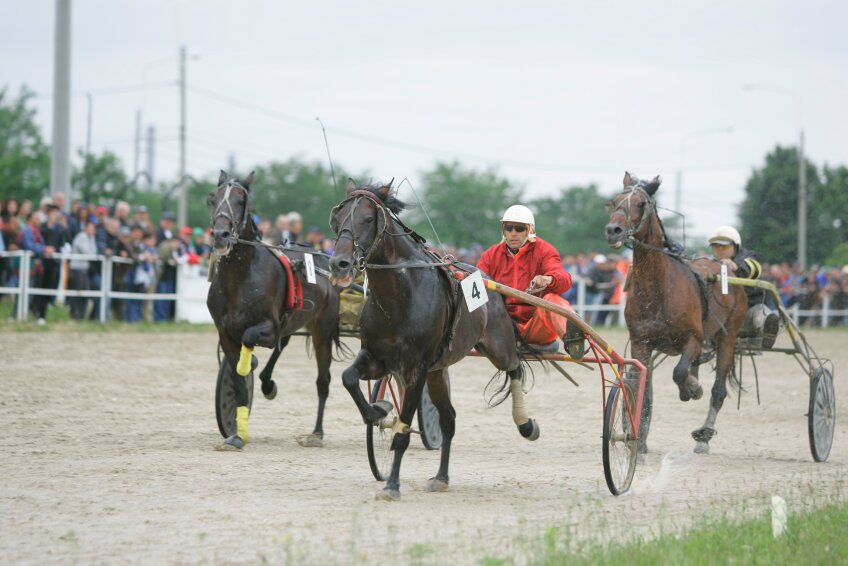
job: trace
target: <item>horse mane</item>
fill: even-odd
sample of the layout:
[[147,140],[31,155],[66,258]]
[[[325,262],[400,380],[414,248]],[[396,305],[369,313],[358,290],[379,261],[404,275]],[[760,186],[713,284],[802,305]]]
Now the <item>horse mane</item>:
[[357,186],[357,190],[362,190],[370,192],[380,200],[393,214],[397,215],[401,212],[406,209],[407,205],[396,197],[396,189],[390,189],[386,197],[379,191],[386,186],[380,183],[374,183],[372,184]]

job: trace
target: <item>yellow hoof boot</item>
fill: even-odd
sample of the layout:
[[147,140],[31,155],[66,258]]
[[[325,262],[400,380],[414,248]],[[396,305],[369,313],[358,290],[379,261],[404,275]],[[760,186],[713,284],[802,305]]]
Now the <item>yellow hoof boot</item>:
[[243,345],[241,349],[239,361],[236,367],[237,373],[243,377],[248,375],[252,368],[252,358],[253,348],[248,348]]
[[238,406],[236,410],[236,423],[237,435],[246,445],[249,441],[248,424],[249,410],[248,406]]

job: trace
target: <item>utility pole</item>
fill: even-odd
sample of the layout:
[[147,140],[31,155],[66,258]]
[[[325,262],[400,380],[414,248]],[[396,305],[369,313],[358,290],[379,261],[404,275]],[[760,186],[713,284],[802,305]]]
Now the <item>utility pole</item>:
[[91,93],[87,93],[87,120],[86,137],[85,154],[87,159],[91,152],[92,122],[93,112],[93,98]]
[[53,116],[50,187],[51,193],[65,193],[65,212],[69,211],[71,199],[70,172],[70,116],[71,76],[71,0],[55,0],[54,66],[53,89]]
[[140,163],[142,128],[142,112],[140,108],[136,112],[135,134],[134,145],[134,156],[133,177],[137,176],[139,172]]
[[798,199],[798,262],[799,266],[802,271],[806,270],[807,262],[807,208],[806,185],[806,173],[804,147],[804,133],[802,128],[800,132],[799,148],[798,152],[799,164]]
[[179,131],[180,151],[179,187],[178,204],[178,222],[181,227],[187,225],[187,197],[186,168],[186,48],[184,45],[180,47],[179,83],[180,81],[180,127]]
[[152,189],[155,185],[155,127],[149,124],[147,132],[147,143],[146,166],[146,170],[148,177],[148,189]]

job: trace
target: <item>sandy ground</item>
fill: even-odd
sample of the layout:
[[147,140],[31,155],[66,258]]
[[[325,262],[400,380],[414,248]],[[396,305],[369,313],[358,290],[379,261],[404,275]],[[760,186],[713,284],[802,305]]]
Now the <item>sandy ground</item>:
[[[601,456],[601,398],[597,373],[573,367],[581,386],[577,389],[557,374],[537,370],[527,404],[543,430],[541,440],[530,444],[516,433],[507,404],[489,410],[481,393],[493,370],[485,360],[467,359],[452,369],[452,388],[458,416],[449,493],[426,493],[423,486],[438,467],[438,452],[426,451],[415,436],[401,472],[403,501],[390,503],[373,500],[381,485],[373,480],[366,461],[365,428],[339,379],[344,363],[335,363],[325,426],[325,448],[302,448],[294,437],[311,430],[316,406],[313,362],[307,357],[303,338],[295,338],[275,372],[281,394],[272,403],[257,397],[251,417],[252,443],[241,453],[213,451],[219,440],[213,405],[216,373],[215,333],[22,333],[0,332],[2,395],[0,554],[4,563],[370,563],[374,562],[473,564],[485,556],[510,557],[519,563],[532,560],[534,544],[554,524],[576,539],[617,540],[689,527],[707,514],[761,512],[772,493],[789,498],[791,510],[848,495],[848,406],[844,376],[848,364],[847,333],[807,333],[816,350],[835,359],[838,412],[836,438],[829,462],[815,465],[810,457],[807,436],[808,380],[791,358],[777,353],[761,360],[761,406],[752,392],[742,396],[742,409],[737,412],[735,397],[724,405],[710,456],[694,456],[689,432],[702,424],[709,399],[681,404],[667,363],[657,371],[655,417],[647,462],[638,469],[631,494],[612,498],[604,483]],[[614,346],[622,348],[627,335],[619,331],[605,333]]]

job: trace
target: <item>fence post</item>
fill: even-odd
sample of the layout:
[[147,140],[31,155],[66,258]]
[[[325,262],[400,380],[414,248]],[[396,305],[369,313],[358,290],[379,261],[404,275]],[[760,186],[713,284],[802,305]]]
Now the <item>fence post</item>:
[[821,324],[822,328],[826,328],[829,324],[830,310],[830,297],[829,293],[824,293],[821,318]]
[[627,299],[627,295],[624,291],[620,294],[619,307],[619,311],[618,326],[625,326],[626,324],[624,316],[625,316],[625,310]]
[[[57,254],[53,254],[50,259],[52,261],[59,261],[59,278],[56,290],[57,294],[55,297],[55,304],[60,307],[65,305],[65,298],[67,285],[68,271],[68,261],[66,252],[61,252]],[[52,259],[59,255],[58,259]],[[45,264],[47,260],[45,257]]]
[[109,291],[111,287],[111,256],[104,256],[101,266],[100,312],[99,317],[101,323],[106,323],[110,305],[109,304]]
[[19,282],[20,286],[19,299],[18,320],[23,322],[27,319],[29,308],[29,299],[28,295],[30,272],[30,264],[32,252],[26,249],[21,257],[21,261],[19,273]]

